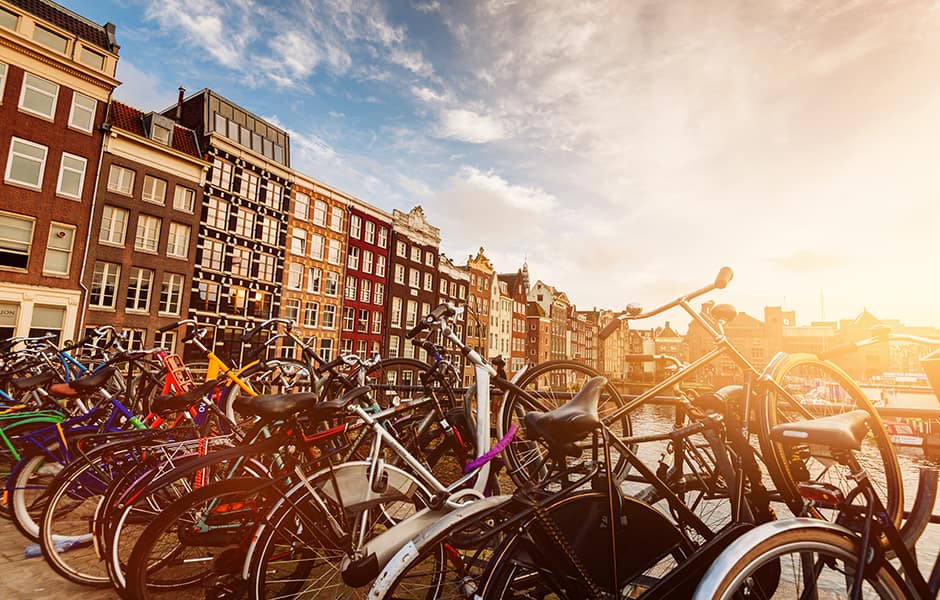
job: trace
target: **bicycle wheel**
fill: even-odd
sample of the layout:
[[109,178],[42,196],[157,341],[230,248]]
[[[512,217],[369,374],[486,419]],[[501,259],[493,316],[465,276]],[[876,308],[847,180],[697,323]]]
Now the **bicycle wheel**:
[[[857,567],[860,549],[857,538],[848,532],[842,533],[817,527],[794,527],[801,519],[795,519],[790,523],[783,521],[764,525],[744,535],[726,549],[705,575],[694,596],[694,600],[726,600],[742,598],[752,598],[760,600],[803,598],[824,598],[829,599],[848,598]],[[863,598],[881,598],[897,600],[910,597],[898,573],[887,560],[867,566],[861,594]],[[779,569],[779,576],[774,578],[762,577],[757,573],[762,567],[776,573]]]
[[140,600],[151,598],[189,598],[201,600],[207,597],[214,597],[220,576],[229,574],[240,567],[238,560],[243,554],[243,550],[263,513],[271,487],[264,481],[251,478],[241,478],[216,482],[194,491],[166,507],[144,530],[130,557],[127,570],[127,595]]
[[[782,391],[767,383],[758,408],[759,440],[762,453],[773,481],[794,513],[799,516],[805,509],[797,488],[799,482],[818,481],[835,485],[848,494],[854,487],[848,468],[838,463],[827,448],[795,443],[790,445],[770,441],[770,431],[776,424],[861,409],[869,413],[869,433],[863,442],[857,459],[865,469],[895,523],[900,524],[904,506],[901,473],[896,452],[877,410],[856,383],[838,366],[809,354],[793,354],[783,357],[767,368],[772,378]],[[827,516],[814,509],[813,516]]]
[[[348,555],[349,543],[357,544],[367,540],[413,514],[428,503],[429,494],[415,479],[403,471],[386,466],[387,485],[380,495],[367,488],[369,463],[361,462],[343,464],[336,470],[327,469],[296,485],[264,518],[264,526],[257,531],[247,559],[249,574],[248,588],[252,598],[290,598],[344,600],[366,600],[368,587],[351,587],[344,582],[341,575],[341,563]],[[316,491],[316,496],[311,495],[307,483]],[[336,531],[337,523],[343,531]]]
[[[589,598],[635,598],[671,571],[687,553],[688,547],[679,530],[663,515],[646,504],[630,498],[624,498],[621,504],[621,519],[615,519],[616,529],[612,537],[610,527],[610,498],[602,493],[584,492],[560,499],[542,508],[555,527],[543,525],[535,516],[515,529],[514,533],[493,555],[477,592],[479,598],[486,600],[508,598],[554,598],[571,600]],[[611,545],[611,538],[616,539],[616,553]],[[614,560],[618,580],[614,583]]]
[[[584,365],[570,361],[549,361],[533,367],[516,384],[531,396],[534,402],[512,391],[507,392],[497,412],[496,434],[501,440],[513,423],[519,428],[504,454],[508,475],[517,486],[522,487],[536,483],[547,472],[545,461],[548,454],[544,441],[528,438],[523,419],[529,411],[547,412],[564,404],[591,378],[600,375],[596,371]],[[598,413],[615,436],[629,436],[633,432],[629,414],[624,414],[613,420],[609,416],[625,404],[613,384],[607,382],[598,405]],[[621,478],[629,470],[629,463],[615,451],[611,458],[615,461],[614,474]],[[590,448],[591,442],[590,438],[580,444],[585,451]],[[568,459],[574,462],[581,459]]]
[[46,488],[65,467],[62,463],[52,459],[50,456],[59,456],[59,444],[51,444],[46,449],[48,454],[35,450],[30,454],[26,454],[14,468],[7,482],[7,495],[11,510],[13,524],[19,532],[33,542],[38,542],[39,530],[39,521],[47,501]]
[[[22,421],[24,422],[11,422],[2,426],[3,435],[7,438],[0,446],[0,488],[5,489],[8,478],[28,447],[25,443],[17,437],[47,427],[50,423],[42,422],[37,423]],[[7,519],[12,518],[10,504],[5,496],[0,503],[0,516]]]

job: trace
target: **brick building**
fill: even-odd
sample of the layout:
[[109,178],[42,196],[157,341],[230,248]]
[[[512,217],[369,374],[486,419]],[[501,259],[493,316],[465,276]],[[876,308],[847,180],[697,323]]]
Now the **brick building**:
[[82,284],[89,290],[84,307],[86,328],[110,324],[127,331],[134,348],[159,344],[176,351],[177,331],[158,333],[157,329],[180,319],[188,313],[202,201],[201,192],[208,163],[202,159],[194,131],[175,124],[173,120],[154,113],[146,113],[114,100],[109,108],[99,181],[89,237],[89,257]]
[[[454,264],[445,254],[439,254],[439,296],[436,304],[448,302],[456,306],[464,306],[467,300],[467,293],[469,285],[469,273],[466,269]],[[462,341],[466,342],[467,322],[468,318],[467,311],[463,311],[454,321],[454,332]],[[463,355],[455,351],[447,357],[454,367],[457,374],[461,373],[464,360]],[[445,342],[446,347],[453,349],[453,343]]]
[[98,25],[55,4],[38,0],[0,0],[0,155],[3,177],[0,187],[0,269],[4,283],[0,291],[0,337],[55,332],[62,338],[73,338],[80,328],[82,293],[80,286],[103,136],[101,127],[111,95],[118,82],[114,77],[119,52],[113,24]]
[[[466,343],[484,357],[488,356],[489,310],[492,292],[491,287],[494,269],[481,246],[476,256],[468,256],[466,267],[469,274],[469,281],[466,324],[467,326]],[[473,373],[471,367],[467,366],[464,370],[464,383],[468,384],[472,381]]]

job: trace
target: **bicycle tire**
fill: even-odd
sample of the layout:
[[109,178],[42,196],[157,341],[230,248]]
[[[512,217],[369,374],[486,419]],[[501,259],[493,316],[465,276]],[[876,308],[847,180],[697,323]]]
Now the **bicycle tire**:
[[[713,564],[702,580],[692,600],[728,600],[745,597],[763,600],[815,597],[836,598],[847,598],[846,582],[851,583],[860,551],[859,539],[847,531],[843,533],[814,527],[791,527],[798,521],[813,521],[807,518],[765,524],[749,532],[730,545]],[[887,560],[867,567],[862,597],[898,600],[910,597],[899,574]],[[769,581],[756,574],[761,567],[780,572],[777,577]]]
[[[306,484],[300,481],[276,503],[264,517],[262,526],[257,531],[245,562],[249,594],[256,599],[302,596],[305,600],[365,600],[368,588],[348,586],[342,579],[340,569],[342,559],[347,556],[342,543],[329,526],[321,502],[328,506],[330,516],[353,523],[369,505],[376,509],[369,515],[367,540],[389,526],[411,515],[428,502],[430,494],[416,479],[404,471],[387,466],[389,502],[373,498],[368,505],[355,500],[366,491],[360,490],[358,495],[349,485],[361,485],[366,483],[369,464],[364,462],[349,462],[339,466],[348,471],[335,477],[347,489],[337,492],[332,488],[334,479],[329,467],[306,479],[318,492],[319,500],[312,500]],[[341,505],[335,501],[339,498],[345,503],[354,500],[348,505]]]
[[[37,450],[25,455],[14,468],[7,482],[8,501],[11,509],[12,522],[18,531],[32,542],[39,542],[39,520],[44,507],[43,501],[47,487],[64,467],[60,462],[53,460],[46,454]],[[45,449],[54,456],[59,452],[59,443],[52,443]]]
[[[614,556],[610,545],[611,537],[609,520],[610,498],[605,494],[597,492],[579,492],[554,501],[543,509],[551,518],[597,588],[592,590],[584,581],[557,541],[540,526],[535,516],[518,526],[494,554],[477,590],[477,596],[483,600],[495,600],[505,598],[540,598],[547,597],[572,600],[599,597],[633,598],[666,575],[688,554],[689,548],[680,531],[662,514],[643,502],[627,497],[621,503],[621,519],[615,519],[617,551]],[[616,557],[618,580],[614,591],[612,560],[612,556]]]
[[[240,478],[214,482],[182,497],[168,506],[144,530],[130,557],[127,573],[127,596],[140,600],[163,597],[203,599],[214,585],[217,572],[216,555],[227,549],[239,546],[254,530],[262,513],[260,509],[265,503],[263,488],[266,482],[251,478]],[[201,528],[204,519],[213,519],[212,525]]]
[[[857,454],[886,507],[889,516],[899,526],[903,514],[904,500],[901,473],[896,452],[878,412],[858,385],[840,368],[831,362],[818,359],[815,355],[799,353],[783,357],[769,368],[772,380],[785,390],[795,390],[806,385],[814,385],[813,390],[822,389],[840,402],[827,402],[825,407],[828,414],[859,409],[868,412],[870,432],[862,443],[862,451]],[[849,477],[848,469],[825,454],[825,448],[812,449],[802,444],[783,444],[770,441],[770,430],[779,423],[814,417],[802,406],[796,407],[788,397],[775,391],[772,386],[766,385],[758,406],[759,440],[761,451],[773,481],[794,514],[799,515],[804,511],[804,503],[798,492],[797,486],[801,481],[818,480],[836,485],[846,493],[854,489],[854,482]],[[811,516],[826,516],[817,509],[810,508]]]
[[[535,484],[546,472],[546,468],[538,469],[536,465],[543,464],[548,451],[542,440],[532,440],[527,437],[523,420],[526,413],[535,410],[546,412],[562,405],[589,379],[600,375],[597,371],[582,364],[571,361],[559,360],[540,363],[525,373],[516,385],[534,396],[541,405],[534,405],[518,394],[508,391],[497,411],[496,434],[499,439],[503,438],[514,423],[519,429],[503,453],[507,474],[516,486],[523,487]],[[607,382],[597,409],[601,419],[624,405],[623,399],[612,383]],[[632,424],[628,413],[607,424],[616,436],[629,436],[632,432]],[[624,457],[617,455],[613,473],[618,479],[627,473],[630,465]],[[590,448],[590,439],[580,443],[581,448]],[[569,459],[569,465],[579,459]]]
[[[21,435],[47,427],[50,423],[42,422],[13,422],[2,427],[3,432],[11,445],[21,457],[28,448],[25,442],[16,439]],[[6,483],[8,478],[12,473],[20,459],[16,458],[8,445],[4,442],[0,447],[0,489],[6,489]],[[0,516],[8,520],[12,519],[10,504],[5,498],[0,504]]]

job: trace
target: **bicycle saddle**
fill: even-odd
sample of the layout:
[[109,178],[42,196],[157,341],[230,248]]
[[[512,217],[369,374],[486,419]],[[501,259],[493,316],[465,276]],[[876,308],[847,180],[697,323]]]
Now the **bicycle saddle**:
[[799,443],[823,445],[834,449],[849,450],[860,450],[861,443],[869,431],[867,421],[870,415],[865,410],[856,410],[848,412],[804,421],[780,424],[771,429],[771,439],[776,442],[787,443]]
[[30,388],[46,385],[55,379],[56,375],[53,371],[46,371],[33,376],[10,379],[9,381],[12,387],[18,391],[23,391]]
[[114,374],[116,370],[113,366],[108,366],[97,371],[89,375],[84,376],[69,383],[60,383],[50,386],[49,393],[58,397],[69,397],[92,392],[104,386],[111,378]]
[[150,410],[155,413],[162,413],[179,411],[184,410],[196,404],[218,384],[216,380],[211,380],[186,392],[176,395],[161,395],[157,396],[151,401]]
[[251,396],[241,395],[234,401],[235,408],[242,412],[250,413],[263,418],[282,418],[301,411],[313,408],[320,398],[316,392],[301,392],[294,393]]
[[597,407],[602,389],[607,382],[605,377],[598,376],[588,380],[578,393],[563,405],[549,412],[528,412],[524,419],[527,431],[533,432],[544,439],[552,449],[570,456],[579,456],[581,451],[573,444],[583,439],[600,424]]

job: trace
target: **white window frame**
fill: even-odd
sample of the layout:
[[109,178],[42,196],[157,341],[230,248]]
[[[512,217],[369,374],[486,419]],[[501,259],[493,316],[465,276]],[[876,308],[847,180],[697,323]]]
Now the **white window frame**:
[[311,258],[322,261],[324,259],[325,243],[325,238],[319,234],[314,233],[311,235],[310,254]]
[[378,228],[378,246],[381,248],[387,248],[388,242],[388,228],[383,226]]
[[4,94],[5,88],[6,78],[8,71],[8,64],[0,62],[0,105],[2,105],[2,99]]
[[345,280],[344,297],[350,300],[356,300],[357,296],[357,278],[353,276],[347,275]]
[[[107,187],[108,191],[127,196],[133,196],[133,189],[136,177],[136,173],[134,170],[118,165],[113,164],[110,166]],[[129,183],[127,180],[129,175]]]
[[[83,157],[64,152],[61,158],[56,190],[56,195],[80,201],[82,198],[82,192],[84,188],[85,179],[85,175],[87,167],[87,159]],[[63,183],[67,171],[70,173],[78,173],[78,192],[74,194],[63,189]],[[73,166],[66,166],[67,159],[81,163],[81,168],[78,169]]]
[[[47,246],[43,266],[43,275],[58,277],[68,277],[71,263],[74,246],[76,231],[76,227],[73,225],[52,221],[50,224]],[[51,252],[58,252],[66,254],[65,271],[56,271],[47,267]],[[58,248],[53,246],[55,242],[54,237],[59,237],[55,232],[56,228],[60,232],[63,230],[71,230],[71,237],[67,248]]]
[[[327,304],[321,307],[323,311],[321,320],[323,329],[336,329],[336,305]],[[322,342],[327,340],[320,340]]]
[[[18,106],[19,110],[47,120],[54,120],[59,91],[59,85],[53,82],[28,72],[24,72],[24,74]],[[26,100],[27,92],[32,92],[51,99],[51,105],[48,114],[36,109],[30,107],[24,104]],[[53,92],[37,87],[35,81],[30,81],[30,77],[55,87]]]
[[371,281],[367,279],[363,278],[360,282],[360,289],[359,296],[360,302],[368,303],[371,299]]
[[313,217],[313,221],[315,225],[326,227],[327,212],[327,202],[316,199],[314,200]]
[[353,307],[345,307],[343,310],[343,319],[342,330],[351,332],[354,330],[356,318],[356,309]]
[[384,295],[385,287],[384,283],[380,282],[376,282],[374,287],[373,294],[373,304],[380,306],[382,306],[384,302]]
[[[164,273],[161,285],[160,298],[158,308],[159,314],[176,316],[180,315],[183,295],[183,288],[185,281],[184,275],[173,273]],[[175,310],[170,310],[174,305],[173,299],[175,299]]]
[[290,248],[291,254],[302,256],[306,255],[306,236],[307,232],[301,228],[293,227],[291,233],[291,241]]
[[319,302],[307,301],[304,304],[304,316],[303,327],[317,327],[319,322]]
[[362,255],[362,272],[370,274],[373,272],[374,260],[374,252],[367,250],[363,250]]
[[[25,266],[21,267],[9,265],[0,265],[0,269],[20,272],[24,272],[28,271],[29,263],[29,259],[31,255],[33,238],[34,238],[36,219],[13,213],[0,212],[0,217],[17,221],[29,224],[29,238],[25,241],[18,239],[13,239],[6,234],[6,228],[0,228],[0,238],[3,241],[5,254],[13,254],[25,257]],[[21,249],[17,248],[15,250],[10,246],[26,246]]]
[[[143,313],[149,312],[150,304],[153,290],[154,270],[138,267],[131,267],[129,274],[129,279],[127,285],[127,294],[125,297],[125,308],[126,312]],[[140,283],[146,280],[148,283],[145,298],[141,298],[141,288]],[[132,289],[137,289],[133,297],[130,296]],[[143,308],[140,307],[141,300],[143,300]],[[133,301],[134,307],[128,306]],[[148,275],[142,279],[141,275]],[[135,270],[137,276],[135,279]]]
[[173,209],[191,214],[194,213],[195,208],[196,192],[194,189],[179,185],[176,185],[174,191]]
[[372,334],[378,334],[382,333],[382,317],[383,313],[379,311],[373,311],[372,316]]
[[341,265],[341,253],[342,245],[341,241],[334,239],[330,239],[328,242],[328,249],[327,262],[334,265]]
[[347,259],[347,269],[359,270],[361,250],[359,247],[354,246],[350,246],[348,250]]
[[343,228],[345,219],[345,212],[343,208],[339,206],[332,206],[330,213],[330,228],[334,231],[340,233],[344,232]]
[[371,244],[375,243],[376,224],[372,221],[366,221],[365,226],[365,235],[364,242]]
[[143,179],[141,199],[146,202],[163,206],[165,202],[166,197],[167,181],[158,177],[149,174],[145,174]]
[[[168,233],[166,249],[166,256],[174,258],[187,259],[191,240],[191,233],[192,229],[190,225],[176,222],[170,222],[168,229]],[[185,232],[185,242],[181,244],[179,231]]]
[[[121,265],[116,263],[112,263],[103,261],[95,262],[93,273],[92,284],[89,291],[89,306],[93,308],[114,309],[118,293],[120,281]],[[106,281],[113,280],[111,299],[110,305],[104,302],[107,296],[105,292],[107,288]],[[100,298],[95,298],[95,279],[99,278],[99,265],[103,267],[100,276],[101,280],[100,285]]]
[[402,299],[398,297],[393,297],[391,304],[391,317],[390,321],[392,327],[400,328],[402,324]]
[[134,249],[137,251],[154,254],[158,253],[160,237],[162,226],[162,219],[153,215],[139,214],[138,217],[135,236]]
[[[78,92],[73,91],[72,101],[68,119],[68,126],[73,129],[88,133],[91,133],[94,128],[97,105],[97,100]],[[87,126],[79,120],[83,114],[87,116]]]
[[334,271],[330,271],[326,273],[326,280],[324,288],[324,294],[331,297],[338,297],[339,293],[339,273]]
[[357,239],[361,239],[362,227],[362,218],[357,215],[350,215],[350,229],[349,234],[351,238]]
[[[118,246],[124,247],[126,241],[126,235],[130,212],[124,208],[111,205],[104,205],[102,212],[102,217],[99,229],[98,242],[105,245]],[[115,221],[114,214],[118,212],[123,215],[122,222],[119,234],[119,240],[111,239],[118,233],[114,226]],[[105,227],[106,220],[108,224],[107,229]],[[106,213],[110,213],[110,216],[106,217]]]
[[386,271],[386,256],[379,254],[376,258],[375,275],[381,277],[385,277]]
[[424,290],[429,291],[433,291],[433,277],[431,273],[425,272],[424,275]]
[[[41,189],[43,181],[45,168],[48,157],[48,149],[46,146],[20,138],[12,137],[7,162],[7,167],[5,173],[5,181],[7,182],[37,190]],[[13,178],[13,173],[14,161],[17,159],[38,162],[39,166],[39,170],[37,178],[37,182],[18,180]],[[22,144],[42,151],[42,159],[26,154],[21,150],[17,151],[16,144]]]
[[276,261],[273,255],[261,252],[256,253],[257,274],[257,278],[262,281],[270,282],[274,282],[276,267]]
[[288,271],[287,288],[291,290],[301,290],[303,286],[304,266],[302,263],[293,262],[289,264]]
[[203,268],[219,271],[224,270],[225,243],[219,240],[209,239],[205,241],[200,263]]
[[299,192],[295,192],[295,197],[293,213],[294,218],[295,218],[305,221],[309,220],[310,198],[307,194],[297,191]]
[[320,294],[322,287],[322,270],[318,267],[308,267],[308,274],[307,291],[310,293]]

